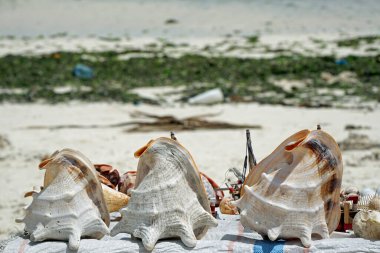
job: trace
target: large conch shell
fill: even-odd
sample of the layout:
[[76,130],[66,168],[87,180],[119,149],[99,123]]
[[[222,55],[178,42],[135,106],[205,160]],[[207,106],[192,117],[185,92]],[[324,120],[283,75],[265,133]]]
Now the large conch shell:
[[122,219],[111,231],[112,236],[122,232],[126,232],[142,239],[144,247],[148,250],[153,250],[158,239],[166,238],[179,237],[186,246],[193,247],[196,245],[198,239],[204,235],[209,227],[213,226],[217,226],[217,222],[210,213],[210,205],[197,168],[194,161],[189,152],[176,141],[166,138],[160,138],[151,141],[142,148],[135,152],[135,156],[140,158],[137,171],[136,184],[135,189],[131,191],[131,198],[126,208],[121,211],[122,215]]
[[379,211],[369,210],[360,210],[355,216],[353,222],[353,228],[355,235],[366,239],[373,240],[380,240],[380,213]]
[[99,239],[109,233],[109,214],[102,193],[102,188],[98,179],[95,171],[90,161],[85,156],[78,152],[70,149],[65,149],[54,153],[50,158],[42,162],[39,167],[46,170],[43,189],[39,192],[32,192],[33,201],[26,209],[26,214],[25,218],[16,221],[25,223],[25,231],[30,234],[31,241],[41,241],[49,239],[68,241],[70,250],[78,250],[81,237],[89,237]]
[[241,192],[242,196],[238,201],[232,202],[240,208],[241,220],[242,225],[268,236],[270,240],[295,238],[299,238],[305,247],[309,247],[311,243],[311,234],[318,234],[323,238],[328,238],[330,233],[336,229],[340,218],[340,205],[339,200],[343,169],[341,155],[338,145],[331,136],[321,130],[310,131],[304,130],[291,136],[281,144],[266,158],[253,168],[245,181],[245,185]]

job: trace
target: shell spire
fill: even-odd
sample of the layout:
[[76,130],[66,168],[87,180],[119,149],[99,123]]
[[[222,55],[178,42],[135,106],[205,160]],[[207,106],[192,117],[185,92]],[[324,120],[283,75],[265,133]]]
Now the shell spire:
[[232,203],[241,209],[241,223],[245,226],[267,235],[271,240],[293,238],[299,238],[304,246],[309,247],[311,243],[311,234],[318,234],[323,238],[328,238],[330,233],[337,227],[340,216],[340,208],[339,199],[343,168],[341,154],[338,146],[334,139],[322,130],[318,129],[314,131],[303,130],[291,136],[282,143],[267,157],[253,168],[247,178],[239,200]]
[[160,138],[150,142],[142,148],[135,152],[135,156],[140,158],[137,171],[136,184],[135,189],[131,191],[131,198],[126,208],[122,210],[122,219],[111,231],[112,236],[122,232],[126,232],[142,239],[144,246],[147,250],[153,250],[157,240],[165,238],[179,237],[186,246],[193,247],[196,245],[198,239],[204,235],[209,227],[217,226],[217,221],[212,217],[209,202],[198,170],[189,152],[176,141],[166,138]]

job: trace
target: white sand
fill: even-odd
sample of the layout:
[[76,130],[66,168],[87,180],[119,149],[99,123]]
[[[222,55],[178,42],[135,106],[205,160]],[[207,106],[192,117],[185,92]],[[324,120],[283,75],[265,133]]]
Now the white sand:
[[[318,123],[338,141],[345,139],[349,133],[344,129],[347,124],[370,126],[370,129],[358,131],[369,135],[373,141],[380,140],[380,110],[368,111],[354,110],[288,108],[277,106],[263,106],[255,104],[224,104],[207,107],[199,106],[178,105],[167,107],[138,106],[119,104],[95,104],[72,103],[56,105],[30,104],[21,105],[5,104],[0,106],[1,123],[0,134],[8,138],[12,145],[0,151],[0,167],[2,171],[0,202],[0,238],[5,238],[12,232],[19,231],[23,227],[13,222],[15,218],[22,216],[22,208],[29,200],[23,198],[24,192],[31,190],[33,186],[41,185],[44,172],[36,169],[41,157],[58,149],[69,147],[79,150],[87,156],[95,163],[110,163],[123,172],[136,169],[137,161],[133,156],[134,151],[153,138],[168,136],[168,132],[134,133],[126,133],[124,128],[70,129],[51,130],[45,129],[26,129],[31,126],[52,126],[74,124],[86,125],[97,124],[101,125],[129,121],[129,113],[138,110],[158,114],[171,114],[182,117],[198,114],[222,112],[213,119],[234,123],[259,124],[263,126],[262,130],[251,130],[254,151],[258,160],[262,159],[287,137],[304,128],[314,129]],[[232,166],[241,169],[245,152],[245,130],[221,130],[215,131],[207,130],[176,132],[179,140],[193,155],[200,168],[219,183],[223,182],[225,171]],[[355,185],[360,188],[367,187],[376,188],[380,186],[378,179],[380,171],[380,161],[360,160],[363,156],[373,154],[376,150],[343,152],[345,164],[343,185]]]
[[[307,56],[318,56],[333,55],[337,58],[346,57],[350,55],[357,56],[376,56],[380,50],[380,38],[370,43],[360,43],[357,48],[349,47],[339,47],[336,42],[340,40],[351,38],[350,36],[337,34],[333,35],[328,34],[308,35],[291,35],[259,35],[259,43],[254,45],[250,44],[244,36],[238,36],[231,38],[220,37],[200,38],[174,38],[167,41],[154,38],[121,38],[115,41],[111,41],[100,38],[86,37],[81,38],[69,37],[47,38],[34,38],[24,39],[16,38],[12,39],[6,38],[0,38],[0,58],[9,54],[16,55],[23,55],[34,56],[63,51],[68,52],[77,52],[82,53],[81,59],[91,61],[101,61],[104,59],[86,54],[86,52],[100,52],[109,50],[119,52],[131,50],[142,50],[142,52],[121,54],[117,57],[121,61],[125,61],[131,58],[141,57],[148,58],[163,54],[173,57],[180,57],[186,54],[197,54],[207,56],[221,57],[256,58],[271,58],[280,55],[298,53]],[[175,44],[175,47],[164,47],[168,41]],[[149,47],[152,43],[156,45],[156,48]],[[206,46],[210,49],[207,51],[203,50]],[[154,52],[156,53],[148,53],[144,51]]]

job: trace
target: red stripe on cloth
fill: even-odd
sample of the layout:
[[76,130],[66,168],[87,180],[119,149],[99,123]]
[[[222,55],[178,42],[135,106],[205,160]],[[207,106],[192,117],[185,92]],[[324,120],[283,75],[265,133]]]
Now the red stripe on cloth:
[[236,240],[231,241],[229,242],[227,252],[232,253],[234,249],[234,245],[236,241],[239,241],[240,235],[241,237],[244,231],[244,227],[240,224],[242,223],[238,223],[238,234],[236,236]]
[[18,251],[18,253],[24,253],[26,246],[27,245],[29,240],[24,239],[20,245],[20,247]]

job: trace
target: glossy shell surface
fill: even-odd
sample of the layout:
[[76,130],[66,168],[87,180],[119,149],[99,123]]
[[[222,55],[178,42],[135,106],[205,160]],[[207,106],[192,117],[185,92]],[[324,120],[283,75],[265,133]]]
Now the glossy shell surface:
[[270,240],[295,238],[299,238],[304,246],[309,247],[311,243],[311,234],[317,234],[324,238],[328,238],[330,233],[337,227],[340,217],[340,190],[343,170],[341,154],[338,146],[334,139],[322,130],[309,131],[303,130],[291,136],[282,143],[267,157],[253,168],[247,178],[242,192],[242,197],[237,201],[232,203],[239,207],[243,226],[248,227],[262,234],[268,235]]

